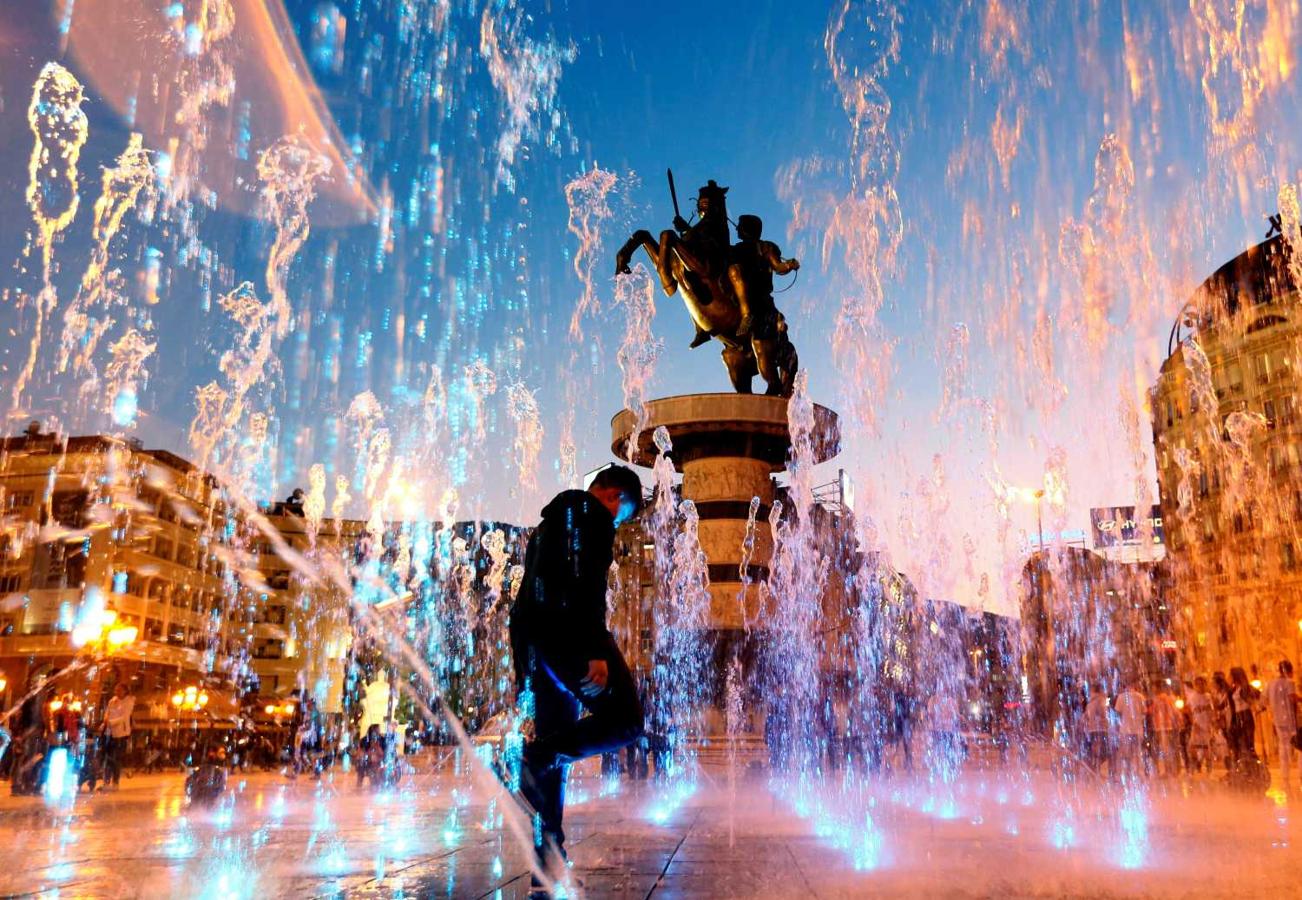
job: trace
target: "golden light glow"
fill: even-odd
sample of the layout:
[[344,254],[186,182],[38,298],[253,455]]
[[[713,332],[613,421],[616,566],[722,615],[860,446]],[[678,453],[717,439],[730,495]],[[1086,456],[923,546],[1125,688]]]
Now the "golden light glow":
[[207,692],[201,690],[198,686],[190,685],[174,693],[171,698],[172,704],[182,710],[196,710],[203,709],[209,703],[209,696]]
[[1185,708],[1185,702],[1183,698],[1176,698],[1174,706],[1175,705],[1176,709],[1181,710]]
[[1262,686],[1262,681],[1259,679],[1253,679],[1250,683],[1254,689],[1260,690]]
[[138,635],[138,627],[131,625],[125,625],[116,627],[109,630],[106,636],[106,639],[109,645],[114,648],[121,648],[134,642]]
[[295,708],[294,704],[290,703],[280,705],[270,704],[265,706],[264,710],[266,714],[279,718],[292,715]]

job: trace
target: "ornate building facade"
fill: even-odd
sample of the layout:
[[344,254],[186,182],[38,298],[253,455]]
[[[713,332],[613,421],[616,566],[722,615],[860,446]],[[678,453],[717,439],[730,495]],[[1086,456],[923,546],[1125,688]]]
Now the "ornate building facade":
[[1175,640],[1186,669],[1196,673],[1240,665],[1269,677],[1281,657],[1297,658],[1302,651],[1299,630],[1302,626],[1302,427],[1298,414],[1299,369],[1298,352],[1302,331],[1296,263],[1283,239],[1276,234],[1224,264],[1198,288],[1173,327],[1166,360],[1150,393],[1157,471],[1173,586]]
[[[101,435],[71,437],[44,433],[35,422],[23,435],[0,440],[0,676],[7,706],[44,681],[58,677],[58,690],[78,687],[100,696],[118,679],[129,680],[137,694],[137,725],[165,727],[177,717],[167,700],[188,686],[202,687],[213,701],[205,714],[214,720],[234,717],[245,693],[286,694],[295,688],[322,694],[327,712],[337,697],[351,638],[346,590],[300,576],[273,543],[310,557],[305,520],[279,504],[259,512],[234,508],[218,479],[172,453]],[[318,547],[339,549],[355,542],[362,523],[325,520],[319,528]]]

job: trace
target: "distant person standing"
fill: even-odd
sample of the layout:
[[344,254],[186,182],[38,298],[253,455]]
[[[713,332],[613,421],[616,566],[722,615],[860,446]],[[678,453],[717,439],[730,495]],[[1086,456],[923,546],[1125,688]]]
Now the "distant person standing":
[[948,770],[957,767],[961,757],[961,713],[960,704],[955,690],[948,686],[941,686],[928,702],[929,723],[933,736],[933,751],[942,768]]
[[1159,686],[1152,702],[1151,713],[1155,745],[1157,770],[1162,777],[1167,777],[1177,774],[1177,735],[1180,722],[1180,717],[1167,685],[1163,681]]
[[1220,756],[1228,774],[1232,770],[1234,741],[1233,719],[1234,720],[1232,697],[1234,690],[1223,672],[1218,671],[1213,674],[1213,688],[1211,696],[1215,711],[1214,719],[1216,730],[1213,735],[1213,757]]
[[1084,714],[1085,746],[1086,759],[1097,771],[1102,772],[1104,766],[1110,762],[1110,748],[1111,712],[1104,682],[1100,681],[1095,684],[1086,705]]
[[1230,707],[1232,714],[1230,732],[1230,741],[1231,751],[1236,761],[1248,758],[1256,759],[1255,742],[1255,717],[1254,712],[1260,700],[1260,693],[1249,681],[1243,667],[1233,667],[1230,671],[1230,680],[1232,691],[1230,697]]
[[1266,686],[1266,698],[1273,718],[1279,750],[1281,774],[1281,788],[1287,792],[1290,788],[1290,774],[1293,755],[1295,751],[1293,743],[1298,734],[1297,715],[1298,698],[1293,678],[1293,665],[1286,659],[1280,662],[1278,668],[1279,675]]
[[1199,675],[1194,681],[1193,687],[1186,691],[1186,708],[1190,721],[1190,727],[1188,743],[1190,768],[1191,772],[1201,771],[1205,767],[1210,774],[1211,766],[1211,748],[1215,726],[1214,718],[1215,710],[1205,678]]
[[121,681],[115,686],[113,696],[107,704],[104,729],[106,740],[104,771],[104,786],[116,788],[120,786],[122,766],[127,747],[132,731],[131,721],[134,708],[134,697],[130,694],[127,684]]
[[1132,683],[1115,699],[1114,706],[1120,720],[1120,745],[1119,752],[1120,768],[1123,773],[1136,778],[1144,772],[1142,753],[1145,734],[1147,706],[1145,696],[1139,691],[1137,683]]

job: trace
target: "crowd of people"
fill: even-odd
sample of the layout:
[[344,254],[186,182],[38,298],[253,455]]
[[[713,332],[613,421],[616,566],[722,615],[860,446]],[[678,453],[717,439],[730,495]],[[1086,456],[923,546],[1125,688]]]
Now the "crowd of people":
[[126,683],[118,683],[102,710],[88,711],[77,696],[69,692],[35,691],[20,704],[11,721],[12,735],[6,765],[14,795],[39,794],[47,782],[52,762],[57,758],[62,759],[62,768],[68,778],[75,778],[76,788],[90,791],[117,789],[121,781],[126,750],[132,730],[131,720],[135,701]]
[[1281,660],[1277,676],[1264,685],[1240,667],[1191,679],[1178,687],[1163,679],[1147,690],[1138,678],[1125,684],[1112,696],[1103,680],[1087,685],[1069,707],[1068,733],[1076,743],[1084,759],[1100,773],[1113,777],[1172,777],[1182,773],[1211,775],[1223,769],[1227,778],[1245,786],[1269,785],[1268,762],[1275,761],[1281,770],[1281,788],[1290,789],[1299,746],[1298,720],[1298,695],[1291,661]]

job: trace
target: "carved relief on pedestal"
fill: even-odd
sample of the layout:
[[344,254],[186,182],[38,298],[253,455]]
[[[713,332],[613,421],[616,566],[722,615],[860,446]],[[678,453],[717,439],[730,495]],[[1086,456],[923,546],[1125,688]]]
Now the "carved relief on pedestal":
[[763,461],[737,457],[713,457],[693,460],[683,466],[683,495],[696,502],[719,500],[738,500],[748,502],[754,496],[759,496],[762,503],[767,506],[772,503],[773,493],[769,465]]
[[[738,564],[744,555],[743,545],[747,529],[747,521],[743,519],[704,519],[699,522],[698,531],[700,545],[711,564]],[[754,566],[767,566],[772,556],[773,543],[768,522],[762,518],[756,522],[754,549],[749,562]]]

